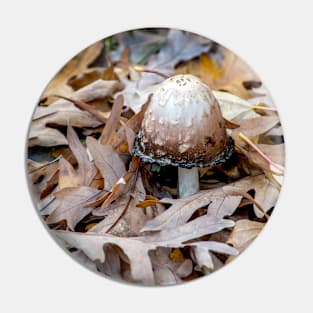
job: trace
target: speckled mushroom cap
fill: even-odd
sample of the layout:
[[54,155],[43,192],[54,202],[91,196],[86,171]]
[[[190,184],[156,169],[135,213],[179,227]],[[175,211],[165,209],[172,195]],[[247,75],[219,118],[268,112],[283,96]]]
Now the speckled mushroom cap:
[[218,103],[209,87],[199,79],[192,75],[176,75],[165,80],[154,93],[143,118],[141,131],[136,136],[134,152],[146,162],[154,163],[155,162],[161,165],[171,165],[188,168],[210,166],[225,162],[231,155],[233,151],[233,142],[231,138],[227,136],[224,120]]

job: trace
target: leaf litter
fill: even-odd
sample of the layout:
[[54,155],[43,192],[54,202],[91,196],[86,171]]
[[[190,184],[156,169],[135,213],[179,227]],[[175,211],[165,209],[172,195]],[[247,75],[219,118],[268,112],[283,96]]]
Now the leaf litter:
[[[178,30],[150,29],[122,33],[99,42],[86,49],[69,62],[49,84],[35,110],[29,133],[28,176],[32,194],[37,208],[54,235],[70,252],[73,257],[90,269],[118,280],[147,285],[172,285],[195,279],[212,273],[231,261],[253,241],[269,219],[274,208],[280,191],[283,175],[284,157],[284,142],[278,115],[268,92],[257,75],[241,60],[227,49],[214,42],[194,34]],[[133,154],[133,144],[151,95],[163,78],[176,73],[190,73],[199,77],[212,88],[219,103],[229,134],[235,141],[236,157],[231,162],[211,168],[199,168],[201,191],[183,199],[177,199],[177,171],[173,168],[144,163]],[[39,157],[43,150],[46,157]]]

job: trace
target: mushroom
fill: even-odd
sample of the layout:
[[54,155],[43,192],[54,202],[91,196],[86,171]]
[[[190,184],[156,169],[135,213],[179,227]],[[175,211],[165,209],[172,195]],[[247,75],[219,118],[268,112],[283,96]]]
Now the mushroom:
[[199,191],[199,174],[198,167],[214,166],[227,161],[231,156],[234,150],[233,140],[227,134],[223,117],[219,105],[210,88],[198,78],[189,74],[187,75],[175,75],[162,82],[155,91],[144,115],[140,131],[136,135],[134,150],[134,154],[138,156],[145,162],[176,166],[178,167],[178,189],[180,198],[186,197]]

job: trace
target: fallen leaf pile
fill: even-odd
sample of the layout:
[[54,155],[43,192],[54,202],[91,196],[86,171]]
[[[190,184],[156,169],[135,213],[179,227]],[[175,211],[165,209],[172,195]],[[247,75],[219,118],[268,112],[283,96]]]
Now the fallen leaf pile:
[[[72,256],[87,267],[99,273],[123,281],[147,285],[171,285],[195,279],[214,272],[235,258],[255,239],[270,217],[279,195],[284,173],[284,144],[279,117],[271,101],[260,101],[269,98],[268,92],[258,77],[246,64],[230,51],[214,42],[193,34],[177,30],[151,29],[123,33],[98,42],[78,54],[58,73],[45,90],[34,112],[28,138],[28,178],[35,205],[57,240],[66,247]],[[160,82],[166,77],[179,73],[190,73],[199,77],[212,88],[221,108],[229,133],[235,141],[235,157],[226,164],[214,167],[200,168],[200,192],[182,199],[177,199],[177,168],[144,163],[133,154],[133,144],[151,95]]]

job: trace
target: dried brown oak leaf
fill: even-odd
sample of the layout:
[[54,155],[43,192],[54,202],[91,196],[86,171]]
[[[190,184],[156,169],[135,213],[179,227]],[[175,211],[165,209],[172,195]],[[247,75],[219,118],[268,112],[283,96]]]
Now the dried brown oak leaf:
[[140,130],[143,117],[148,105],[150,101],[150,97],[141,107],[139,112],[134,115],[118,130],[116,134],[112,139],[112,144],[115,150],[116,150],[120,153],[124,153],[128,150],[132,155],[132,153],[135,134],[136,133]]
[[[33,116],[33,120],[30,128],[28,137],[29,139],[28,143],[29,147],[36,146],[47,146],[66,145],[67,141],[63,134],[55,128],[49,127],[49,125],[56,125],[65,126],[70,125],[81,128],[86,127],[96,127],[102,124],[97,118],[87,111],[83,111],[76,107],[72,102],[62,99],[56,101],[47,107],[39,106],[36,109]],[[110,81],[98,80],[75,92],[71,97],[75,99],[87,102],[97,99],[102,99],[112,95],[122,87],[118,81]]]
[[[265,144],[257,144],[257,145],[260,149],[262,151],[273,161],[278,164],[283,165],[285,164],[285,145],[283,144],[277,144],[273,145]],[[253,152],[253,154],[255,153],[257,152]]]
[[[103,263],[105,260],[105,253],[103,248],[105,244],[113,244],[119,246],[129,259],[131,270],[131,275],[134,282],[142,283],[147,285],[151,285],[155,284],[153,270],[148,252],[159,247],[182,247],[190,245],[194,246],[201,245],[202,241],[198,242],[186,243],[186,241],[192,240],[208,234],[214,233],[229,227],[233,227],[235,222],[207,215],[198,218],[188,223],[175,228],[166,230],[153,234],[149,234],[139,237],[122,238],[109,235],[88,234],[64,231],[52,231],[58,238],[62,239],[68,244],[83,251],[91,260],[98,260]],[[237,250],[219,242],[219,247],[211,246],[208,244],[207,248],[212,250],[217,249],[221,250],[221,246],[226,250],[224,246],[227,246],[228,253],[237,254]]]
[[[103,41],[98,41],[85,49],[78,54],[73,58],[60,70],[49,84],[43,93],[47,96],[51,94],[62,94],[63,96],[67,96],[72,95],[73,91],[72,87],[67,84],[70,78],[81,74],[87,70],[89,64],[90,64],[98,57],[102,50],[104,45]],[[52,98],[45,103],[46,105],[50,104],[56,100]]]
[[111,203],[123,195],[127,194],[132,188],[136,188],[136,184],[138,175],[140,160],[138,157],[133,157],[133,158],[130,164],[129,169],[114,185],[109,192],[105,197],[105,199],[101,206],[94,211],[93,214],[97,215],[102,216],[106,214],[106,210]]
[[[93,270],[97,271],[97,270],[109,276],[118,280],[122,280],[121,273],[121,262],[120,255],[121,253],[117,247],[109,245],[108,245],[104,247],[105,251],[105,257],[106,255],[105,262],[103,263],[97,263],[97,268]],[[96,264],[92,261],[91,261],[86,255],[86,257],[91,263]],[[84,252],[79,251],[82,253]]]
[[[142,209],[136,208],[136,204],[145,197],[145,190],[143,186],[139,172],[139,158],[134,158],[130,165],[130,168],[127,172],[124,164],[117,153],[113,149],[111,145],[107,144],[101,144],[93,138],[88,137],[86,141],[89,150],[94,160],[97,167],[100,171],[104,179],[104,188],[108,193],[101,207],[94,210],[93,215],[105,216],[104,220],[99,223],[89,230],[92,232],[104,233],[112,229],[112,233],[124,236],[130,236],[138,233],[143,224],[146,220]],[[123,219],[117,222],[123,214]]]
[[28,159],[27,161],[28,175],[29,185],[32,191],[32,195],[34,199],[34,202],[40,212],[46,204],[50,202],[51,199],[43,200],[42,194],[49,194],[55,187],[56,182],[57,184],[58,178],[59,165],[58,163],[59,159],[56,159],[50,162],[38,162]]
[[68,125],[67,134],[67,138],[69,146],[75,157],[78,163],[78,167],[77,174],[79,178],[79,185],[89,186],[95,176],[97,171],[94,165],[90,160],[86,149],[82,143],[80,141],[76,133],[72,127]]
[[251,118],[259,117],[259,114],[255,112],[252,108],[251,104],[247,101],[239,97],[227,92],[213,91],[215,97],[219,103],[223,117],[228,120],[233,121],[235,118],[237,123],[241,120]]
[[[159,247],[149,253],[150,259],[153,267],[155,282],[158,285],[172,285],[177,284],[183,281],[176,275],[176,270],[185,260],[179,248],[173,248]],[[170,257],[172,251],[177,251],[182,256],[181,260],[175,260]]]
[[[124,164],[117,153],[113,149],[111,145],[102,145],[95,139],[91,137],[87,137],[86,141],[88,149],[95,163],[90,161],[86,149],[79,139],[73,128],[68,126],[67,138],[69,146],[78,162],[78,169],[75,171],[71,164],[65,160],[61,159],[60,161],[59,187],[64,188],[55,193],[56,200],[59,204],[48,218],[47,223],[52,224],[65,219],[70,229],[74,229],[77,223],[83,218],[90,213],[97,204],[98,199],[97,196],[109,196],[114,193],[114,188],[127,172]],[[97,189],[89,187],[97,171],[96,166],[104,178],[104,189],[105,193],[101,192]],[[53,206],[56,206],[54,202]]]
[[[263,223],[247,220],[240,220],[236,222],[236,223],[227,242],[237,249],[240,253],[241,252],[246,249],[249,245],[259,234],[262,230],[265,224]],[[227,259],[227,262],[229,262],[235,257],[231,256]]]
[[285,151],[284,144],[255,144],[255,146],[263,152],[271,161],[275,162],[276,166],[272,165],[261,156],[259,152],[249,146],[243,147],[240,148],[241,152],[248,158],[249,162],[260,168],[264,173],[269,173],[269,175],[273,175],[273,177],[280,186],[281,186],[283,179],[283,174],[277,166],[277,165],[283,167],[285,163]]
[[260,81],[259,77],[253,72],[249,66],[236,55],[230,51],[225,48],[223,63],[221,64],[212,59],[209,54],[202,54],[200,57],[200,77],[212,88],[216,90],[225,90],[244,99],[247,99],[257,95],[251,90],[245,87],[245,82],[255,82],[259,83]]
[[77,223],[92,211],[92,206],[84,206],[91,201],[100,191],[94,188],[89,187],[96,174],[97,170],[93,163],[89,159],[86,149],[79,139],[73,128],[69,126],[67,132],[67,138],[70,148],[78,163],[78,168],[76,171],[69,162],[62,158],[59,162],[59,191],[54,193],[56,203],[51,204],[55,209],[49,216],[46,223],[50,224],[58,222],[65,219],[70,229],[74,229]]
[[[101,173],[102,170],[107,187],[112,187],[108,190],[100,190],[86,186],[66,187],[54,193],[55,199],[48,204],[44,211],[45,214],[50,214],[45,222],[51,224],[66,220],[70,229],[74,229],[78,222],[93,210],[94,215],[103,216],[107,216],[107,219],[101,222],[96,225],[96,230],[101,232],[106,231],[114,225],[120,217],[124,210],[129,194],[129,189],[135,182],[135,191],[141,200],[144,199],[145,193],[140,177],[136,175],[139,165],[139,161],[136,157],[131,164],[129,170],[125,173],[125,168],[121,161],[117,161],[118,155],[108,153],[111,149],[98,143],[92,138],[86,138],[89,143],[90,151]],[[77,178],[78,172],[75,175],[72,168],[70,171],[72,176],[68,178],[68,168],[66,171],[66,177],[61,178],[61,180],[73,183],[73,177]],[[88,182],[94,176],[90,174],[94,171],[89,169],[86,173]],[[75,132],[68,132],[74,137],[74,141],[78,139]],[[86,157],[83,145],[80,149],[81,154]],[[115,161],[121,164],[116,169]],[[110,204],[117,199],[115,204],[110,207]],[[103,207],[96,207],[103,203]],[[81,145],[81,143],[77,141],[76,144]],[[73,138],[68,141],[72,142]],[[78,155],[77,149],[75,152]],[[123,176],[119,177],[120,173]],[[90,163],[93,167],[93,163]]]
[[274,127],[279,123],[279,118],[276,114],[272,116],[264,116],[253,118],[245,119],[239,122],[240,127],[233,129],[231,134],[234,139],[238,141],[242,141],[239,136],[239,133],[243,133],[246,136],[250,138],[255,137],[257,136],[265,133]]
[[91,137],[87,137],[86,142],[89,151],[92,156],[96,166],[99,170],[104,179],[104,190],[110,191],[111,189],[122,176],[126,173],[126,169],[124,164],[120,157],[114,150],[111,145],[107,144],[105,145],[101,144],[95,139]]
[[140,235],[140,231],[144,224],[146,223],[147,219],[144,209],[136,207],[138,203],[138,198],[137,190],[131,194],[119,197],[117,200],[110,204],[106,211],[104,219],[89,230],[90,233],[108,233],[116,236],[123,237],[129,237],[136,236]]
[[90,232],[103,233],[109,232],[116,235],[126,237],[137,235],[141,232],[140,231],[147,219],[144,208],[139,208],[136,206],[138,202],[144,200],[146,194],[138,168],[138,160],[135,158],[131,163],[130,168],[115,184],[107,195],[101,207],[97,208],[93,211],[93,215],[100,216],[104,216],[103,220],[89,230]]
[[118,96],[115,100],[109,118],[108,118],[104,128],[103,128],[100,139],[101,144],[111,144],[114,139],[116,135],[116,129],[118,128],[120,121],[120,115],[121,115],[124,102],[123,96]]
[[55,210],[50,214],[46,220],[46,224],[53,224],[61,221],[66,220],[68,227],[73,231],[78,222],[91,212],[93,208],[87,205],[90,201],[95,199],[99,195],[101,191],[87,186],[80,186],[78,187],[68,187],[54,193],[55,199],[57,206]]
[[[167,210],[153,219],[148,221],[141,231],[153,231],[169,229],[182,225],[187,221],[197,209],[207,206],[207,213],[208,215],[222,218],[226,216],[231,216],[237,208],[243,196],[239,195],[232,195],[232,193],[227,191],[227,185],[224,186],[200,192],[194,195],[181,199],[173,199],[165,198],[160,201],[172,204]],[[279,190],[268,180],[264,174],[261,174],[256,176],[250,176],[229,184],[229,186],[238,188],[244,192],[254,189],[255,191],[255,201],[262,206],[262,211],[254,204],[254,212],[260,217],[264,216],[264,212],[266,212],[274,206],[278,198]]]
[[66,160],[65,158],[61,158],[59,161],[59,171],[58,188],[59,190],[70,187],[76,187],[80,185],[81,185],[80,182],[81,180],[78,174],[71,164],[71,163]]
[[153,264],[154,271],[155,283],[157,285],[166,286],[171,285],[175,285],[181,283],[182,281],[174,271],[166,265],[161,264],[157,263],[158,264]]
[[[138,200],[128,196],[122,196],[115,201],[107,207],[105,211],[102,211],[102,215],[104,216],[104,219],[91,228],[88,233],[104,234],[108,232],[113,228],[113,234],[118,235],[124,237],[128,237],[131,225],[124,225],[120,232],[120,226],[117,232],[114,231],[114,227],[120,219],[125,212],[133,207],[135,207]],[[135,236],[132,233],[131,236]]]

